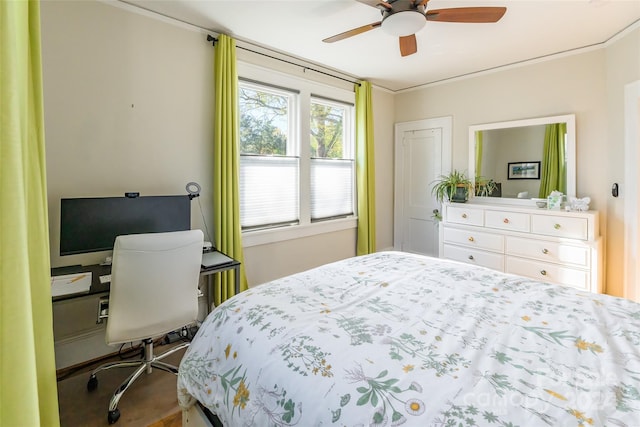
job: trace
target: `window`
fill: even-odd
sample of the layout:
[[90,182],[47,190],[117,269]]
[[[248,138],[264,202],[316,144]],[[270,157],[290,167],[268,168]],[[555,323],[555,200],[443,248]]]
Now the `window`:
[[292,118],[292,113],[297,106],[295,93],[241,81],[239,88],[240,128],[240,219],[243,229],[263,228],[296,223],[299,223],[299,160]]
[[[290,79],[287,86],[243,80],[239,84],[240,133],[240,218],[243,231],[271,229],[316,223],[354,215],[354,184],[353,105],[341,99],[325,98],[320,85],[296,85],[297,79]],[[312,94],[312,90],[320,92],[320,95]]]
[[311,220],[316,221],[336,217],[343,217],[353,214],[354,160],[351,133],[351,106],[321,99],[311,98],[310,126],[311,176]]

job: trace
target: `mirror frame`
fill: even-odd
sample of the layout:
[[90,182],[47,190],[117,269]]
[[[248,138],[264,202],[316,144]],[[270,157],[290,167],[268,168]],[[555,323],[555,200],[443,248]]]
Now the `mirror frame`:
[[[536,118],[482,124],[469,126],[469,158],[468,166],[469,176],[475,186],[475,132],[480,131],[542,125],[557,123],[566,123],[567,130],[566,153],[566,157],[567,165],[566,169],[567,177],[567,197],[575,197],[576,193],[576,139],[575,114],[562,115]],[[503,198],[486,197],[471,195],[469,199],[477,202],[497,204],[535,205],[535,201],[531,199]]]

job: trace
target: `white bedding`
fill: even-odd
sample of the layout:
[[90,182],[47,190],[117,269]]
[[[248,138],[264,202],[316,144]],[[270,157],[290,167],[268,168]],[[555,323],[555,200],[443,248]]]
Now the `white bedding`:
[[629,301],[534,281],[460,263],[397,252],[383,252],[341,261],[255,287],[238,295],[216,308],[206,319],[181,362],[178,383],[179,402],[184,409],[198,400],[216,414],[225,426],[453,426],[493,425],[498,426],[640,426],[640,305]]

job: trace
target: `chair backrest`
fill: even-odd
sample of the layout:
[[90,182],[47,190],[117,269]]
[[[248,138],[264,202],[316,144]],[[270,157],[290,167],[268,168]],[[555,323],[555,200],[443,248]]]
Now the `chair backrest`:
[[113,344],[158,337],[189,324],[196,320],[198,312],[198,287],[202,253],[203,235],[201,229],[175,232],[128,235],[118,236],[115,241],[112,262],[109,308],[106,332],[106,343]]

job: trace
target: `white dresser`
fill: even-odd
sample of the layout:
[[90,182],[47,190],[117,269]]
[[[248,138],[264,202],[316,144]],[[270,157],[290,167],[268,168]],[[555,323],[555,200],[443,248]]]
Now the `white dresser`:
[[603,291],[602,243],[599,234],[599,220],[597,211],[579,212],[569,212],[516,206],[469,203],[443,204],[443,218],[440,227],[440,257],[478,265],[547,282],[560,284],[599,293]]

